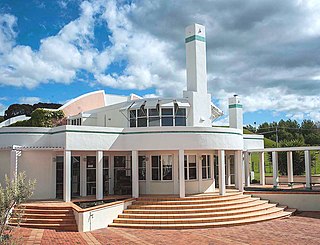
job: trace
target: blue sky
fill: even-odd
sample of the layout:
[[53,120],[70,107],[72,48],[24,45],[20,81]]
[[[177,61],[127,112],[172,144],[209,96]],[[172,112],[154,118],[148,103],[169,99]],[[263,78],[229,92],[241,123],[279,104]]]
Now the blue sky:
[[[320,60],[318,55],[320,48],[320,7],[318,1],[271,0],[262,2],[249,0],[244,2],[234,1],[178,1],[171,5],[168,1],[139,0],[133,1],[98,0],[94,1],[66,0],[28,1],[2,0],[0,4],[0,115],[11,103],[23,103],[50,102],[61,103],[87,92],[103,89],[108,93],[125,95],[135,93],[144,96],[181,96],[186,86],[185,68],[184,27],[195,22],[206,25],[207,41],[207,54],[208,88],[213,97],[213,102],[227,113],[227,98],[236,93],[242,98],[245,112],[244,123],[250,124],[283,119],[296,119],[300,121],[304,119],[320,120]],[[222,124],[227,123],[227,117],[223,117],[217,123]]]

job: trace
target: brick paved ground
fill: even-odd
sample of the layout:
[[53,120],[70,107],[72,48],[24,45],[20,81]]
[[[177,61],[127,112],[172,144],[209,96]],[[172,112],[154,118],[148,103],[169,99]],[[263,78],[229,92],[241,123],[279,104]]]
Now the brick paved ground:
[[168,245],[173,244],[177,245],[182,244],[186,244],[190,245],[197,244],[255,244],[320,244],[320,212],[302,212],[290,218],[242,226],[206,229],[188,230],[150,230],[115,228],[108,228],[86,233],[68,232],[58,232],[50,230],[40,230],[19,228],[14,230],[15,237],[20,239],[20,244],[119,244],[123,245],[130,244],[164,244]]

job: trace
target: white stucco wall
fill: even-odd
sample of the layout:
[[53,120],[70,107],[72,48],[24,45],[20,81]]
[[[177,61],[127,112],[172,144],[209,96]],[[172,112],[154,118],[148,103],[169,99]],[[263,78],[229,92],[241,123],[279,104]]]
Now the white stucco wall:
[[137,150],[167,150],[188,149],[197,150],[212,149],[239,150],[243,150],[243,141],[242,136],[238,129],[218,128],[190,127],[165,127],[143,128],[128,129],[114,128],[92,127],[86,127],[66,126],[67,138],[66,149],[74,150],[112,150],[117,151],[122,150],[126,151]]
[[98,229],[105,228],[110,224],[112,223],[114,219],[118,217],[118,215],[122,213],[124,209],[125,209],[130,205],[132,204],[132,200],[127,202],[122,202],[118,204],[108,206],[100,208],[97,208],[91,211],[84,212],[80,212],[74,211],[75,217],[77,221],[78,226],[78,230],[81,232],[93,231]]
[[32,199],[50,199],[55,198],[55,169],[54,164],[52,160],[52,155],[51,151],[23,151],[21,156],[18,161],[18,172],[25,171],[29,179],[35,179],[36,183],[35,190]]
[[299,210],[300,211],[320,211],[320,195],[317,193],[297,193],[299,192],[293,193],[266,193],[261,192],[257,193],[251,193],[255,196],[259,197],[263,199],[270,200],[270,202],[277,203],[288,206],[290,208],[295,208]]
[[253,149],[264,149],[264,136],[262,135],[248,134],[244,134],[243,136],[244,146],[244,150]]

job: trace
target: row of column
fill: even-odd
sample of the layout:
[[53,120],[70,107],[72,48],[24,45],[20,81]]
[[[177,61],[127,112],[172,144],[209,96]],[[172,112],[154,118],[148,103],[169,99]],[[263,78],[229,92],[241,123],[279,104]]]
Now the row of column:
[[[64,154],[64,168],[63,199],[67,202],[71,201],[71,151],[65,149]],[[99,200],[103,199],[103,151],[96,151],[96,199]],[[132,196],[135,198],[139,196],[139,183],[138,160],[138,151],[132,151]]]
[[[311,162],[310,151],[305,149],[304,154],[305,163],[306,183],[306,188],[311,188]],[[279,186],[278,163],[278,152],[274,151],[272,154],[273,179],[273,187],[276,188]],[[246,187],[250,186],[250,165],[251,157],[249,152],[245,152],[244,154],[245,170],[245,185]],[[292,151],[288,151],[287,154],[287,164],[288,182],[290,183],[294,182],[293,177],[293,156]],[[260,185],[265,185],[265,171],[264,152],[260,152],[259,155],[260,180]]]
[[[64,201],[69,202],[71,199],[71,151],[65,149],[64,154],[64,197]],[[96,199],[99,200],[103,198],[103,151],[96,151]],[[219,194],[223,196],[226,192],[226,173],[225,150],[218,150],[218,156],[219,176],[224,176],[219,178]],[[139,180],[138,157],[138,151],[132,151],[132,196],[135,198],[139,197]],[[243,192],[243,170],[242,151],[235,151],[235,184],[237,189]],[[185,191],[184,160],[185,150],[179,150],[178,158],[179,166],[179,197],[185,197]],[[230,185],[230,162],[227,166],[228,178],[227,183],[228,181]],[[212,176],[214,182],[214,176]]]

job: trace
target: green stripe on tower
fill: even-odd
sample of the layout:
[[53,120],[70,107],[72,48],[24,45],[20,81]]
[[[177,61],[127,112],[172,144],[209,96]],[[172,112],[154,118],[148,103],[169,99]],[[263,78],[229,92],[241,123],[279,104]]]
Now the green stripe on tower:
[[186,43],[196,40],[200,41],[205,42],[205,37],[200,36],[196,35],[192,35],[194,36],[187,37],[185,40],[185,44]]
[[229,108],[242,108],[244,107],[240,104],[233,104],[229,105]]

